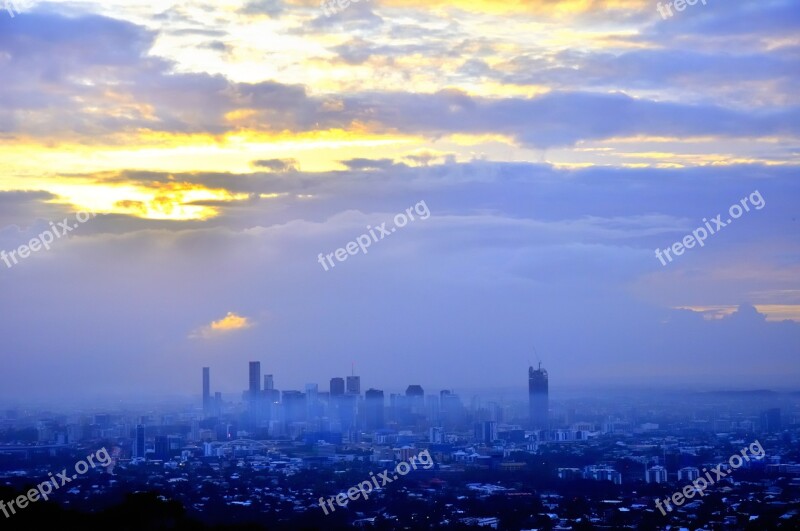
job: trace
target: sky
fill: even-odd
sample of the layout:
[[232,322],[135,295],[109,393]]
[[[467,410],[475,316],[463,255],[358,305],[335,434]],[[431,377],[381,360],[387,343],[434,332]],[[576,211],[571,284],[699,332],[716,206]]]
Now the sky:
[[299,389],[356,371],[364,389],[404,390],[412,382],[435,394],[439,389],[527,388],[527,366],[542,361],[553,389],[693,386],[698,389],[797,388],[800,365],[800,8],[794,0],[701,1],[680,11],[649,0],[365,0],[338,8],[304,0],[19,2],[0,13],[0,248],[5,254],[0,268],[0,401],[45,402],[84,397],[130,397],[200,394],[201,367],[211,367],[212,390],[235,394],[247,387],[247,361],[259,360],[280,389]]

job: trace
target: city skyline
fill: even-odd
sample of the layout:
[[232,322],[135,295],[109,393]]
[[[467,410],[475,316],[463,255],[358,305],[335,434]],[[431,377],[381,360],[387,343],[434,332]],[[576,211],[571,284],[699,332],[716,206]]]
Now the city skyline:
[[214,365],[217,390],[235,392],[239,363],[261,358],[285,385],[300,389],[306,380],[322,382],[353,362],[383,388],[415,381],[428,388],[515,389],[534,344],[563,389],[665,386],[792,389],[800,379],[800,233],[796,205],[800,197],[796,39],[797,6],[790,0],[700,4],[664,19],[649,1],[532,0],[528,2],[357,2],[328,18],[318,5],[280,0],[221,0],[215,3],[87,0],[79,5],[32,0],[14,18],[0,15],[0,131],[0,315],[0,335],[10,367],[0,373],[0,402],[73,400],[76,386],[87,400],[196,394],[195,368]]
[[800,527],[800,0],[151,0],[14,1],[0,9],[0,390],[0,520],[7,529],[245,530],[510,531],[674,530],[787,531]]

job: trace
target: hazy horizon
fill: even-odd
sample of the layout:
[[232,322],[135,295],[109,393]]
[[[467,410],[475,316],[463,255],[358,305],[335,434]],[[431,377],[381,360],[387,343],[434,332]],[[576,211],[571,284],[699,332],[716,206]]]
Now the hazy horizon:
[[796,30],[800,12],[792,1],[697,4],[666,19],[650,1],[425,2],[417,0],[359,2],[329,17],[315,3],[282,1],[28,2],[15,17],[0,15],[0,294],[0,403],[56,403],[89,397],[193,396],[199,392],[201,367],[212,367],[212,389],[235,394],[247,386],[247,361],[258,359],[283,390],[349,375],[353,362],[363,388],[402,389],[413,383],[432,389],[526,389],[527,367],[541,358],[555,394],[560,390],[648,388],[795,389],[800,378],[800,100]]

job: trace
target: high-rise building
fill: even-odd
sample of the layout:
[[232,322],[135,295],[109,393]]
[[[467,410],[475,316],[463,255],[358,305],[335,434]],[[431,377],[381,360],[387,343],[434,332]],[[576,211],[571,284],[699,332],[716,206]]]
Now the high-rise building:
[[132,453],[134,458],[145,458],[145,427],[142,423],[136,426],[135,438]]
[[497,439],[497,423],[494,421],[485,421],[474,424],[474,432],[475,440],[480,443],[486,444],[490,444]]
[[413,396],[420,397],[424,397],[424,392],[423,388],[419,385],[411,384],[413,385],[409,385],[406,391],[406,396],[410,397]]
[[261,390],[261,363],[257,361],[251,361],[249,364],[249,385],[247,395],[247,400],[249,401],[248,414],[248,427],[252,429],[258,427],[262,419],[263,414]]
[[166,460],[168,457],[168,450],[169,448],[167,436],[157,435],[155,438],[154,446],[155,452],[155,458],[159,460]]
[[154,450],[155,448],[155,459],[164,461],[169,460],[172,455],[170,447],[170,438],[167,436],[159,435],[155,437]]
[[372,430],[382,429],[384,426],[384,407],[385,409],[384,393],[382,390],[370,389],[365,392],[365,401],[364,405],[365,411],[365,423],[367,429]]
[[360,380],[360,376],[347,376],[346,386],[346,390],[347,394],[360,395],[360,387],[361,389]]
[[429,430],[429,442],[432,443],[440,444],[445,442],[445,429],[442,427],[431,427]]
[[213,409],[214,415],[218,417],[221,416],[223,403],[222,394],[221,392],[215,392]]
[[700,477],[700,470],[695,467],[683,467],[678,472],[678,481],[694,481]]
[[458,395],[448,390],[442,390],[440,393],[440,410],[439,417],[443,423],[451,429],[455,426],[460,425],[466,415],[465,409]]
[[307,419],[310,421],[320,417],[322,417],[322,408],[319,399],[319,395],[318,384],[314,383],[310,383],[305,386],[307,414]]
[[333,398],[333,396],[342,396],[345,392],[345,382],[343,378],[335,377],[330,380],[330,394]]
[[345,394],[335,398],[335,406],[334,418],[337,423],[339,429],[335,430],[343,433],[347,433],[356,426],[358,405],[358,396],[351,394]]
[[260,393],[261,387],[260,388],[261,380],[261,363],[257,361],[251,361],[249,364],[249,390],[251,399],[256,399]]
[[762,431],[768,433],[775,433],[781,430],[781,408],[772,408],[762,412],[760,415],[760,422]]
[[270,426],[272,422],[277,420],[279,412],[281,399],[281,395],[279,390],[275,389],[274,376],[271,374],[264,376],[264,388],[261,394],[260,412],[259,413],[261,423],[265,426]]
[[646,483],[667,483],[667,470],[662,466],[657,465],[646,469],[645,477]]
[[537,370],[529,366],[529,396],[530,422],[533,429],[542,430],[547,430],[549,426],[548,412],[549,408],[549,380],[547,371],[541,367],[541,361]]
[[412,385],[414,384],[408,386],[406,393],[407,402],[412,415],[422,415],[425,413],[424,390],[420,385]]
[[212,406],[211,396],[210,389],[210,368],[205,366],[202,370],[203,376],[203,408],[204,416],[208,416],[211,414]]
[[285,423],[301,422],[306,420],[307,416],[307,398],[306,394],[295,390],[287,390],[282,392],[282,404],[284,415]]

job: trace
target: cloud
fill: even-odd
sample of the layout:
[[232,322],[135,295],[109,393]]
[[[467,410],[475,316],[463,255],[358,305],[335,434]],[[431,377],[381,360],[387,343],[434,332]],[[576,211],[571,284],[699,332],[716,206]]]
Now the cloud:
[[262,160],[256,160],[251,163],[255,168],[263,168],[269,171],[278,173],[293,172],[297,171],[297,161],[294,159],[264,159]]
[[229,312],[226,316],[220,320],[211,322],[210,324],[197,329],[190,334],[190,339],[209,339],[225,335],[252,327],[254,324],[246,317],[239,316],[233,312]]
[[[301,133],[336,129],[377,134],[402,133],[436,139],[449,134],[499,134],[513,137],[522,147],[541,148],[572,146],[583,140],[600,140],[623,136],[643,136],[747,138],[769,137],[779,135],[800,136],[800,110],[793,106],[772,106],[753,109],[722,106],[713,102],[689,104],[614,93],[592,92],[592,83],[602,86],[616,79],[650,77],[652,86],[684,78],[688,72],[680,66],[650,66],[649,57],[664,65],[673,61],[671,52],[600,58],[590,68],[578,54],[555,55],[555,63],[563,67],[531,68],[531,58],[518,58],[515,75],[533,70],[554,86],[577,83],[576,76],[588,76],[583,87],[530,97],[477,97],[458,88],[418,93],[394,90],[356,92],[342,96],[339,104],[331,106],[329,95],[317,95],[306,85],[264,81],[241,84],[218,74],[175,72],[175,63],[149,55],[158,34],[141,26],[97,16],[70,18],[36,13],[24,22],[1,27],[0,57],[5,57],[4,67],[15,73],[0,88],[0,101],[14,101],[14,105],[0,107],[0,130],[10,134],[71,138],[94,144],[108,134],[108,142],[121,141],[115,134],[135,135],[144,132],[219,135],[245,130],[274,134]],[[756,71],[753,57],[724,61],[712,69],[716,55],[689,55],[694,70],[708,70],[704,81],[722,86],[720,79],[737,79],[731,72]],[[752,79],[767,82],[782,79],[788,89],[795,84],[784,80],[797,62],[790,53],[764,61]],[[576,72],[570,65],[583,64]],[[341,51],[346,58],[356,53]]]
[[252,0],[240,9],[240,13],[247,15],[265,15],[271,18],[279,17],[285,10],[284,2],[281,0]]

